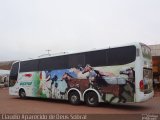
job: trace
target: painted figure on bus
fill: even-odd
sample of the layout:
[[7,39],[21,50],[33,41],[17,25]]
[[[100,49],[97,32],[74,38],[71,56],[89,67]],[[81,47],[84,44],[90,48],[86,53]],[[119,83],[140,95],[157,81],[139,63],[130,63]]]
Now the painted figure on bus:
[[[114,75],[113,73],[107,72],[103,70],[98,70],[87,64],[84,68],[80,66],[74,68],[62,70],[42,71],[40,73],[40,82],[38,94],[45,95],[50,98],[65,99],[67,98],[67,93],[70,88],[76,88],[80,90],[82,93],[85,89],[90,88],[92,88],[102,92],[103,93],[102,97],[105,101],[107,97],[103,95],[112,94],[112,97],[108,100],[106,100],[111,102],[116,100],[115,99],[119,98],[118,102],[126,102],[129,97],[125,97],[128,96],[131,98],[133,98],[134,92],[134,83],[135,77],[134,79],[135,74],[134,70],[132,67],[123,69],[124,70],[120,70],[119,75]],[[121,76],[122,75],[126,75],[127,77],[128,78]]]
[[71,76],[72,78],[72,75],[69,75],[73,73],[68,74],[70,73],[66,73],[70,71],[67,69],[63,70],[59,70],[45,71],[46,75],[45,76],[47,89],[49,90],[50,98],[63,99],[65,99],[68,88],[69,90],[69,86],[70,84],[68,83],[68,79],[69,81]]
[[58,78],[57,75],[54,75],[52,78],[51,75],[48,74],[48,76],[50,76],[50,80],[49,78],[46,82],[51,81],[50,84],[50,88],[47,88],[51,91],[50,92],[51,95],[49,95],[53,98],[57,97],[55,96],[57,91],[58,83],[57,82]]
[[129,67],[131,68],[126,68],[125,70],[121,70],[120,73],[121,74],[129,76],[128,77],[126,83],[125,87],[124,85],[124,90],[122,91],[125,91],[129,93],[131,97],[132,96],[133,98],[135,91],[135,72],[133,67]]
[[89,72],[89,76],[88,74],[87,79],[89,79],[90,83],[90,87],[95,88],[103,86],[106,86],[108,84],[106,80],[105,81],[104,76],[107,77],[115,76],[112,74],[113,73],[98,71],[100,70],[96,70],[88,64],[87,64],[85,68],[83,69],[82,74],[83,74],[87,72]]
[[48,91],[48,88],[46,84],[46,81],[50,79],[50,75],[49,77],[45,72],[46,71],[41,71],[39,74],[39,81],[40,81],[39,85],[39,89],[38,90],[37,95],[43,97],[50,97],[50,91]]
[[67,84],[67,89],[71,88],[70,87],[69,81],[74,78],[72,77],[74,76],[72,76],[68,73],[66,71],[62,77],[62,80],[65,80]]

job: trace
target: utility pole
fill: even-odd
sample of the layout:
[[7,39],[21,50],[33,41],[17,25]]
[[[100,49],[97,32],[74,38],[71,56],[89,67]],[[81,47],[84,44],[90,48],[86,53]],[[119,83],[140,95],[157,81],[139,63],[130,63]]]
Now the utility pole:
[[47,51],[49,56],[51,56],[50,51],[52,50],[47,49],[49,50],[45,50]]

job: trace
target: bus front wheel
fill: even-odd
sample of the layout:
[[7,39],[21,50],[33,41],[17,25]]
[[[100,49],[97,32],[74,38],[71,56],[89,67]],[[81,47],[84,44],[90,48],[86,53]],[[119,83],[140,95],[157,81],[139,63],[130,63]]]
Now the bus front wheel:
[[26,93],[25,93],[24,89],[20,89],[19,94],[20,98],[22,98],[22,99],[26,97]]
[[69,94],[68,99],[70,103],[74,105],[78,105],[80,102],[80,97],[78,92],[74,91],[70,93]]
[[85,101],[87,105],[92,107],[97,106],[99,102],[98,99],[98,95],[94,92],[88,92],[85,96]]

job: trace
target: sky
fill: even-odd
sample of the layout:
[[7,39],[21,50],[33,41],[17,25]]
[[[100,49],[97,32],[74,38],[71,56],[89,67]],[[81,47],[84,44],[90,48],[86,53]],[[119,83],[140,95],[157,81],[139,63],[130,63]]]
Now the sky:
[[136,42],[141,42],[147,44],[147,45],[160,44],[160,0],[0,0],[0,61],[19,60],[32,58],[36,58],[41,55],[48,53],[46,50],[51,50],[50,52],[51,54],[63,52],[75,52],[95,49],[106,48],[110,46],[115,46],[121,44]]

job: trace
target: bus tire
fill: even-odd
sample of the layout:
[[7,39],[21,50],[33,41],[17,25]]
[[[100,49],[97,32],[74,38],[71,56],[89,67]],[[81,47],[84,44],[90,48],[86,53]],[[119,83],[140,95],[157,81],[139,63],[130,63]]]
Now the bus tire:
[[93,107],[98,105],[99,104],[98,97],[98,95],[94,92],[92,91],[85,94],[85,99],[84,99],[86,104],[89,106]]
[[78,92],[77,91],[73,91],[69,93],[68,99],[70,103],[74,105],[78,105],[80,102],[80,96]]
[[26,98],[26,94],[24,89],[20,89],[19,91],[19,95],[21,99],[22,99]]

